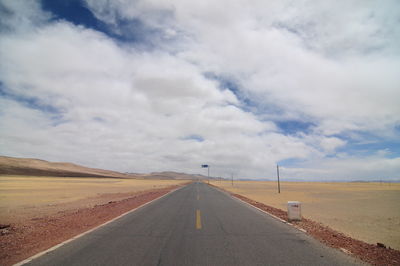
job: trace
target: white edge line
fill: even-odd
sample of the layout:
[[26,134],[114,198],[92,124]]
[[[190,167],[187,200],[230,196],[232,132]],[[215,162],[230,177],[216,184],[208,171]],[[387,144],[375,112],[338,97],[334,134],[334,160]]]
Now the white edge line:
[[62,246],[67,244],[73,241],[102,227],[108,224],[113,222],[118,219],[141,208],[145,207],[145,206],[154,202],[187,186],[187,185],[180,187],[171,191],[166,194],[159,197],[143,204],[112,219],[96,227],[82,233],[71,238],[52,247],[44,251],[38,253],[24,260],[13,265],[14,266],[20,266],[30,262],[33,260],[38,258],[48,253],[57,249]]
[[269,215],[270,216],[278,220],[283,223],[290,225],[294,225],[293,224],[278,217],[268,212],[253,205],[241,199],[231,195],[231,196],[237,200],[238,200],[256,209],[257,209],[257,210]]
[[[230,192],[225,191],[218,187],[213,187],[224,193],[235,199],[252,207],[284,223],[290,225],[296,229],[308,235],[306,230],[295,225],[276,216],[251,204],[236,197],[229,193]],[[353,255],[353,253],[346,249],[339,247],[338,250],[349,255]]]
[[262,212],[278,220],[283,223],[290,225],[300,231],[304,233],[306,233],[308,232],[304,229],[298,227],[293,224],[278,217],[268,212],[253,205],[241,199],[234,196],[228,192],[221,189],[217,187],[215,188],[219,190],[222,192],[227,194],[231,197],[254,208],[261,212]]
[[[283,223],[290,225],[294,228],[308,235],[306,230],[295,225],[280,218],[270,213],[255,206],[240,199],[228,193],[226,194],[230,195],[233,198],[242,202],[262,212],[267,214],[272,217],[282,222]],[[348,255],[353,255],[353,253],[348,250],[344,248],[340,247],[341,248],[335,248],[342,252]],[[314,239],[316,238],[312,236]],[[225,192],[224,190],[223,192]]]

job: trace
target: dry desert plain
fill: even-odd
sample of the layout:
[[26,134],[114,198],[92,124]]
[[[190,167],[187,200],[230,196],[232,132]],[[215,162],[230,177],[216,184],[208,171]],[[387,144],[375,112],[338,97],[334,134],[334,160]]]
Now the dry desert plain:
[[21,176],[0,176],[0,223],[3,224],[17,223],[27,219],[45,216],[49,216],[65,210],[84,208],[106,203],[110,201],[116,201],[121,200],[141,191],[163,188],[169,186],[182,184],[187,182],[187,180],[149,180],[133,179],[74,177],[43,177]]
[[250,181],[234,181],[233,187],[230,181],[214,181],[209,183],[231,192],[239,194],[251,199],[282,210],[287,210],[287,201],[300,201],[302,204],[302,212],[303,216],[326,225],[357,239],[373,244],[379,242],[400,251],[400,183],[328,183],[306,182],[281,182],[281,193],[278,194],[276,182]]
[[[240,181],[235,181],[233,187],[229,181],[212,181],[211,183],[231,192],[239,194],[267,205],[285,210],[287,201],[292,200],[302,201],[303,216],[322,223],[355,238],[373,244],[380,242],[395,249],[400,250],[400,184],[378,183],[322,183],[300,182],[281,182],[281,194],[277,193],[276,182]],[[138,192],[186,183],[188,180],[154,180],[103,178],[81,178],[14,176],[0,176],[0,224],[13,224],[40,217],[56,215],[60,211],[91,207],[111,201],[118,201],[130,197]]]

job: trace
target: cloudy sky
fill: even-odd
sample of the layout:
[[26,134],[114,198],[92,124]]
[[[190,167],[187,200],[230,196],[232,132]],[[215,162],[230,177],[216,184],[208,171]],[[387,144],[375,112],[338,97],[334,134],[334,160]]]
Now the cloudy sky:
[[300,178],[309,180],[400,179],[400,2],[396,0],[285,1],[243,0],[194,1],[178,0],[45,0],[0,0],[0,155],[39,158],[52,161],[68,161],[88,166],[128,172],[148,172],[168,170],[191,173],[207,173],[200,165],[206,163],[211,165],[211,175],[227,177],[275,178],[275,164],[281,165],[283,178]]

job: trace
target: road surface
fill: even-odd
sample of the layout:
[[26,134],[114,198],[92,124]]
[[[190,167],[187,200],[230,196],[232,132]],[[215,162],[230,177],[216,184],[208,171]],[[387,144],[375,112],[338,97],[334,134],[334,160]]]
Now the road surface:
[[200,182],[191,184],[119,219],[30,262],[28,265],[216,265],[220,266],[225,265],[359,265],[360,263],[341,252],[324,246],[305,234],[257,210],[206,184]]

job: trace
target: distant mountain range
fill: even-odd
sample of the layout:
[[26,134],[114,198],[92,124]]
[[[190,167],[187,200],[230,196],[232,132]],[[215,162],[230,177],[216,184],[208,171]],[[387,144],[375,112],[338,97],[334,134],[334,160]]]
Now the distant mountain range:
[[17,158],[4,156],[0,156],[0,175],[13,175],[36,176],[74,177],[100,177],[123,178],[133,178],[156,179],[187,179],[192,180],[203,179],[207,178],[201,175],[194,175],[182,173],[170,172],[157,172],[148,174],[126,173],[122,173],[115,171],[91,168],[71,163],[63,162],[51,162],[43,160],[30,158]]
[[164,172],[155,172],[148,174],[142,174],[141,176],[148,179],[191,179],[195,180],[202,179],[200,180],[206,179],[208,178],[202,175],[195,175],[183,173],[174,172],[170,171],[166,171]]
[[[188,180],[207,180],[207,177],[203,175],[196,175],[169,171],[159,172],[155,172],[147,174],[139,173],[122,173],[120,172],[87,167],[71,163],[63,162],[51,162],[43,160],[30,158],[17,158],[4,156],[0,156],[0,175],[44,176],[67,177],[101,177],[122,178],[145,179],[165,179]],[[281,178],[281,182],[370,182],[399,183],[400,180],[381,180],[377,179],[373,180],[310,180],[290,178]],[[273,178],[269,179],[265,178],[261,179],[243,178],[235,178],[234,181],[277,181]],[[228,178],[210,177],[210,180],[231,180]]]

